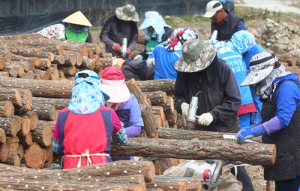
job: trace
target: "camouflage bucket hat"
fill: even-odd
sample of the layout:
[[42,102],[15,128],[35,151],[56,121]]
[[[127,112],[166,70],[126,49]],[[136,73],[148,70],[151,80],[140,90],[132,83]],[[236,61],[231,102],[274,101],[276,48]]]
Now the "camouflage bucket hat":
[[216,56],[217,48],[212,45],[209,41],[202,41],[198,39],[191,39],[186,41],[183,45],[182,51],[182,55],[179,59],[175,64],[175,68],[177,71],[184,72],[197,72],[205,69],[211,64],[215,57]]
[[122,7],[118,7],[115,12],[116,16],[121,20],[130,21],[139,22],[139,17],[137,12],[136,11],[135,7],[133,5],[127,4],[127,5]]

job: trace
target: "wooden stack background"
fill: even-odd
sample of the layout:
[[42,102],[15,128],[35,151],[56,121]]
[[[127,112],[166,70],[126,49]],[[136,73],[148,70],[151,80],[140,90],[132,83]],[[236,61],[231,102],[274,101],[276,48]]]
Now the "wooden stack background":
[[[7,36],[0,37],[1,46],[0,53],[0,162],[11,165],[38,169],[45,168],[55,165],[60,165],[61,157],[54,155],[51,145],[51,138],[59,110],[68,106],[70,101],[70,94],[74,85],[74,76],[76,72],[86,69],[94,70],[101,78],[101,73],[104,68],[112,65],[111,54],[107,54],[96,44],[72,42],[63,42],[53,39],[46,39],[38,34],[27,34],[23,35]],[[259,148],[251,143],[244,145],[222,140],[223,133],[199,131],[188,131],[180,129],[186,125],[185,117],[177,113],[174,107],[174,98],[175,80],[166,79],[162,80],[137,81],[133,79],[125,82],[131,93],[135,95],[139,103],[144,124],[141,135],[137,138],[131,138],[126,145],[120,146],[111,141],[111,155],[120,156],[120,155],[150,157],[157,157],[153,174],[160,175],[168,168],[178,164],[180,160],[191,159],[201,160],[208,159],[238,160],[252,165],[266,165],[274,163],[276,150],[274,145],[259,144]],[[157,180],[147,181],[145,185],[138,173],[134,173],[133,178],[140,181],[140,187],[121,186],[120,188],[113,182],[115,186],[113,190],[147,190],[168,190],[202,190],[199,180],[186,182],[181,180]],[[7,177],[13,172],[17,175],[26,177],[22,170],[17,167],[1,166],[3,177]],[[62,183],[68,188],[81,189],[80,185],[74,183],[77,187],[72,187],[72,182],[59,181],[52,179],[50,184],[39,180],[37,186],[42,186],[50,189],[50,185],[57,181]],[[86,179],[95,171],[85,172],[85,181],[92,186],[97,184]],[[121,161],[122,167],[138,164],[131,161]],[[9,180],[10,186],[18,184],[19,176]],[[32,175],[25,180],[32,183],[34,180]],[[34,169],[27,169],[26,172],[37,173]],[[111,174],[115,171],[106,169],[106,173]],[[47,172],[43,171],[43,175],[48,177]],[[287,62],[290,57],[283,56]],[[236,156],[236,149],[241,151]],[[128,177],[121,180],[128,181]],[[123,176],[121,172],[117,176]],[[2,179],[1,185],[5,185]]]

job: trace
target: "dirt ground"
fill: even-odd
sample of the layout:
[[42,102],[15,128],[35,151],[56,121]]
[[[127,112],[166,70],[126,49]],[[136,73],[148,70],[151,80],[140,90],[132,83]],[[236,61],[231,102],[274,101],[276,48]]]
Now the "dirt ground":
[[[252,181],[255,191],[266,191],[266,182],[268,182],[264,180],[264,178],[263,173],[264,175],[263,167],[261,166],[256,166],[248,165],[247,164],[246,169]],[[274,182],[272,182],[270,191],[274,191],[275,189]]]

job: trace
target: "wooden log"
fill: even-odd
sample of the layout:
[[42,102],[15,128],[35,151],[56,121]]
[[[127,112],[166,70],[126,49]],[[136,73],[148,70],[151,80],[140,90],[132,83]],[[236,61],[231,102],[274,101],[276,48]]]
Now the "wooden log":
[[12,53],[10,51],[6,50],[0,50],[0,57],[3,57],[5,61],[5,62],[10,63],[12,59]]
[[65,59],[64,65],[67,66],[75,66],[77,58],[76,54],[66,54],[64,55]]
[[144,128],[148,136],[152,138],[157,137],[156,130],[156,129],[158,126],[158,125],[154,118],[151,108],[147,103],[141,90],[137,85],[137,84],[134,79],[132,79],[128,81],[127,80],[126,84],[130,92],[130,93],[134,94],[140,104],[146,105],[145,111],[145,115],[142,115],[142,116],[144,123]]
[[39,118],[40,119],[52,121],[56,118],[55,117],[57,111],[55,107],[53,105],[49,104],[39,104],[33,103],[32,106],[32,112],[28,112],[25,114],[29,115],[33,113],[33,111],[34,113],[35,111]]
[[52,62],[54,59],[54,54],[52,52],[48,52],[40,50],[41,49],[31,48],[18,47],[14,49],[16,51],[12,51],[13,54],[20,55],[26,57],[33,57],[46,58],[51,60]]
[[0,129],[1,127],[4,131],[5,129],[6,135],[14,136],[12,137],[15,137],[16,136],[18,131],[20,131],[22,122],[21,118],[19,117],[6,118],[0,117]]
[[150,99],[152,104],[152,105],[157,106],[162,106],[166,104],[167,100],[167,96],[166,92],[158,91],[154,91],[156,92],[142,92],[147,95],[147,99]]
[[155,160],[155,174],[158,175],[163,175],[163,172],[173,166],[173,163],[174,159],[168,158],[163,158]]
[[22,66],[24,70],[24,72],[32,71],[32,68],[34,68],[34,64],[33,62],[25,61],[13,61],[12,60],[11,65],[20,66]]
[[87,56],[83,56],[82,58],[82,62],[80,66],[80,67],[84,68],[88,68],[90,65],[90,60]]
[[32,71],[36,68],[34,67],[32,67],[39,64],[40,60],[40,58],[36,57],[25,57],[18,55],[13,54],[12,56],[12,60],[13,62],[16,61],[28,61],[30,64],[30,71]]
[[32,99],[34,103],[39,104],[50,104],[55,106],[55,108],[60,110],[61,109],[68,107],[70,103],[71,99],[63,99],[57,98],[59,99],[55,98],[57,99],[49,98],[37,97],[33,97]]
[[50,80],[50,73],[48,71],[38,70],[40,69],[35,69],[34,72],[35,75],[35,79],[42,80]]
[[185,116],[178,114],[177,117],[177,121],[176,126],[177,124],[178,129],[180,129],[186,126],[186,120]]
[[25,79],[34,79],[35,75],[32,71],[29,71],[25,73],[24,74],[22,78]]
[[2,143],[6,143],[6,134],[4,129],[0,128],[0,145]]
[[3,71],[8,72],[10,77],[14,77],[14,78],[18,77],[23,76],[24,72],[24,68],[22,66],[18,65],[13,65],[9,64],[11,65],[6,65],[3,69]]
[[103,70],[105,68],[113,65],[113,59],[111,58],[100,58],[100,60],[102,64]]
[[14,114],[14,108],[13,104],[9,101],[0,101],[0,117],[4,117],[11,118]]
[[10,152],[15,151],[19,148],[19,139],[16,135],[16,137],[7,137],[7,141],[9,144],[10,148]]
[[61,79],[65,79],[65,76],[63,71],[62,70],[58,70],[59,72],[59,78]]
[[29,117],[26,117],[22,119],[22,123],[21,130],[20,129],[22,136],[26,136],[29,132],[30,133],[31,122]]
[[66,59],[65,58],[63,55],[56,55],[55,54],[54,59],[52,62],[53,64],[64,65]]
[[2,162],[6,162],[7,158],[8,159],[10,151],[10,146],[8,141],[6,140],[9,138],[6,138],[5,142],[0,144],[0,161]]
[[45,70],[51,67],[51,63],[50,59],[44,58],[40,58],[42,59],[35,59],[35,63],[34,61],[35,67],[36,69]]
[[29,133],[25,136],[19,136],[19,143],[24,146],[22,147],[25,148],[25,149],[29,147],[31,144],[32,146],[33,140],[32,142],[32,137],[31,133]]
[[92,48],[87,48],[88,53],[88,57],[91,59],[95,58],[94,57],[94,52]]
[[41,50],[49,52],[51,52],[55,55],[64,55],[65,53],[64,48],[63,50],[63,46],[58,45],[55,45],[51,46],[35,46]]
[[[169,190],[184,191],[188,190],[187,187],[187,183],[185,181],[173,180],[169,181],[169,178],[168,180],[162,179],[155,179],[156,184],[147,183],[146,186],[147,187],[155,188],[155,184],[157,188],[159,184],[159,188],[162,188],[164,190]],[[148,191],[148,188],[147,189]]]
[[0,101],[8,101],[13,102],[11,103],[15,106],[22,106],[22,100],[21,93],[19,89],[3,88],[1,88],[0,97]]
[[175,111],[173,98],[171,96],[167,96],[167,102],[164,106],[163,104],[164,111],[166,115],[169,114],[173,114]]
[[42,39],[46,38],[41,34],[37,33],[31,33],[27,34],[15,35],[0,36],[0,41],[15,40],[26,39],[30,40],[37,39]]
[[28,80],[9,78],[0,78],[0,82],[3,87],[12,88],[19,88],[26,87],[26,89],[30,89],[31,92],[33,96],[38,97],[49,97],[66,98],[70,98],[70,94],[74,85],[74,82],[64,81],[57,81],[54,83],[51,81],[44,81]]
[[152,106],[152,108],[153,114],[157,114],[160,115],[161,119],[163,124],[162,127],[166,127],[166,117],[162,106]]
[[22,145],[18,145],[20,146],[16,149],[18,150],[12,151],[10,151],[9,156],[5,163],[10,165],[19,166],[20,166],[22,158],[24,155],[24,150]]
[[32,111],[29,115],[28,113],[28,117],[30,118],[30,130],[32,131],[36,129],[39,122],[38,116],[34,111],[32,114]]
[[177,125],[176,124],[174,125],[169,125],[169,128],[174,129],[178,129]]
[[4,70],[2,69],[4,68],[6,64],[5,65],[6,61],[4,57],[0,57],[0,70]]
[[[235,161],[241,161],[241,162],[253,165],[270,165],[274,164],[276,157],[276,149],[275,145],[271,144],[251,143],[242,144],[238,144],[234,141],[214,140],[207,141],[203,140],[196,141],[196,140],[191,141],[187,140],[169,139],[154,139],[134,138],[130,138],[125,145],[117,145],[111,141],[111,156],[134,156],[153,157],[166,158],[189,159],[197,160],[210,159],[230,160]],[[151,151],[148,149],[151,148]]]
[[34,142],[26,151],[25,153],[25,157],[26,163],[29,167],[37,169],[42,168],[45,162],[46,157],[45,152],[45,150],[41,148],[38,144]]
[[47,168],[48,168],[52,166],[53,156],[53,150],[51,145],[44,148],[45,149],[45,153],[46,157],[44,167]]
[[0,72],[0,77],[9,77],[9,73],[7,72]]
[[168,113],[166,114],[166,118],[168,121],[170,125],[177,125],[177,117],[178,115],[176,110],[175,109],[173,113]]
[[176,185],[176,183],[181,182],[185,182],[187,185],[186,190],[191,191],[202,191],[202,183],[200,179],[191,177],[191,179],[163,179],[155,178],[154,181],[147,183],[146,184],[147,190],[157,188],[159,188],[163,190],[172,190],[177,188],[175,187],[174,189],[172,185]]
[[143,30],[139,30],[138,33],[137,45],[138,44],[145,45],[145,38],[146,40],[145,35]]
[[288,66],[296,66],[296,60],[292,53],[287,53],[283,54],[277,55],[276,56],[280,62],[286,62],[290,65]]
[[140,81],[136,83],[143,92],[148,92],[161,91],[165,92],[169,95],[173,95],[175,90],[175,80],[171,79],[164,79],[160,80],[154,80]]
[[20,107],[24,107],[24,110],[27,111],[31,110],[32,100],[32,94],[30,90],[28,89],[22,89],[20,90],[22,99],[22,106]]
[[59,70],[62,70],[64,74],[64,75],[68,76],[72,76],[75,75],[76,71],[76,67],[75,66],[72,66],[68,67],[59,67]]
[[50,67],[47,71],[49,72],[50,76],[50,80],[58,80],[59,78],[59,74],[58,69],[54,67]]
[[55,124],[55,122],[51,122],[39,120],[39,123],[37,127],[34,131],[31,132],[33,142],[35,142],[42,146],[48,147],[46,146],[51,146],[51,140],[52,134]]
[[161,127],[163,126],[163,124],[162,120],[161,115],[155,114],[153,114],[154,118],[157,123],[158,126]]
[[[66,57],[75,55],[76,57],[75,66],[82,66],[81,65],[83,57],[81,53],[77,52],[65,51],[65,55],[64,53],[65,57]],[[65,61],[65,65],[68,66],[73,66],[75,65],[68,65]]]

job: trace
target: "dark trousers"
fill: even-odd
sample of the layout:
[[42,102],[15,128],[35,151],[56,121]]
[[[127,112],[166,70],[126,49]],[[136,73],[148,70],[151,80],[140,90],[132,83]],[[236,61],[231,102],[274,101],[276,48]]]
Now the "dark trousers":
[[[243,187],[242,191],[255,191],[250,177],[249,176],[244,166],[237,166],[237,177],[236,175],[237,180],[241,182],[243,186]],[[234,176],[235,174],[235,169],[233,168],[232,167],[231,172]]]
[[298,191],[300,184],[300,176],[297,176],[297,178],[291,179],[280,181],[275,181],[275,191]]

